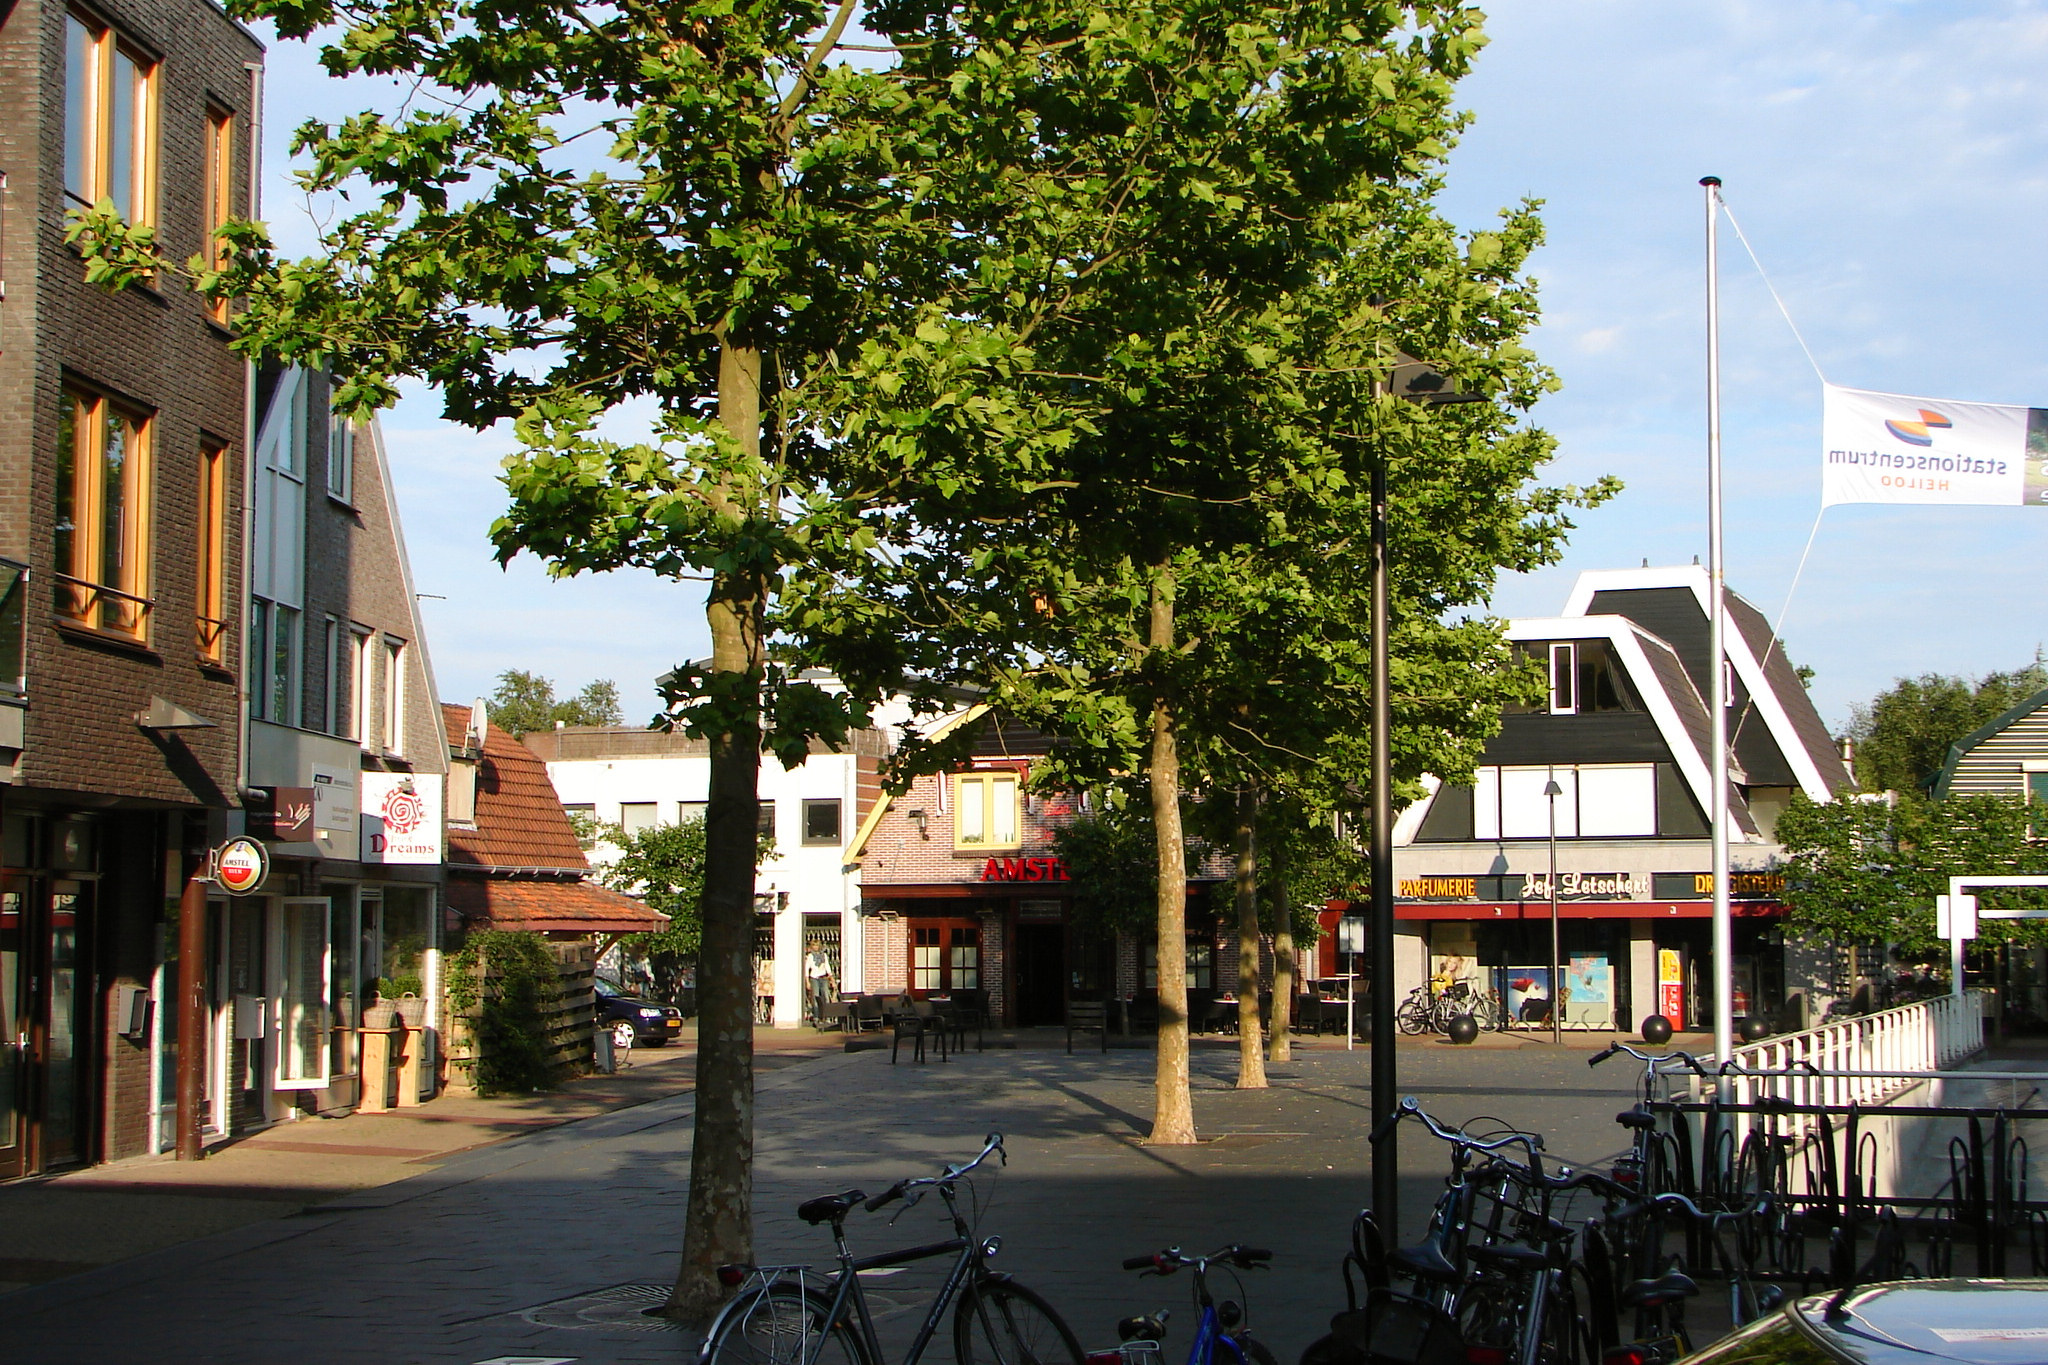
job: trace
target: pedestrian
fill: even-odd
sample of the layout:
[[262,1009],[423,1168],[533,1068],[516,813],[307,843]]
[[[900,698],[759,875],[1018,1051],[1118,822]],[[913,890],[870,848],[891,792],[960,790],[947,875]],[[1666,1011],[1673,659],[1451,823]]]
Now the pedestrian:
[[836,993],[836,982],[830,958],[821,943],[814,943],[806,956],[805,969],[811,997],[811,1015],[815,1024],[825,1019],[825,1006]]

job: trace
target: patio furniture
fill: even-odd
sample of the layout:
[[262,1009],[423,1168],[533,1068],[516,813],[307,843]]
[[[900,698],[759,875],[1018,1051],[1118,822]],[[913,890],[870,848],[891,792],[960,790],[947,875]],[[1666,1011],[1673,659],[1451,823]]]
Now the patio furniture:
[[984,1051],[984,1030],[987,1023],[987,999],[985,991],[977,988],[961,988],[953,991],[948,1012],[956,1046],[964,1051],[966,1030],[972,1029],[976,1034],[976,1051]]
[[907,1036],[913,1042],[913,1062],[927,1062],[927,1039],[935,1040],[941,1061],[949,1061],[948,1038],[945,1022],[931,1002],[906,999],[900,1001],[894,1018],[891,1052],[892,1066],[896,1063],[899,1049]]
[[1235,1035],[1239,1026],[1239,1002],[1232,996],[1219,996],[1209,1002],[1204,1022],[1205,1030]]
[[852,1023],[855,1030],[861,1032],[881,1032],[887,1025],[884,996],[863,993],[854,1002]]
[[1100,1038],[1100,1050],[1106,1053],[1108,1029],[1107,1006],[1103,1001],[1070,1001],[1066,1005],[1066,1032],[1067,1052],[1071,1055],[1073,1051],[1073,1039],[1076,1031],[1094,1030]]
[[825,1001],[814,1025],[819,1032],[830,1030],[850,1031],[853,1023],[854,1002],[842,999]]

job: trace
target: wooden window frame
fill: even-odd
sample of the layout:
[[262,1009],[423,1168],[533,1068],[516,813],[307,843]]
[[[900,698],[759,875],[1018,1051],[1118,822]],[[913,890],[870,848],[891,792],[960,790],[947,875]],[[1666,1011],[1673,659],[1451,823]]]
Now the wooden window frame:
[[[980,921],[967,917],[950,916],[946,917],[919,917],[905,920],[906,984],[912,995],[920,998],[934,991],[949,994],[956,990],[976,990],[985,988],[986,947]],[[931,965],[920,968],[919,948],[928,948],[934,955]],[[958,960],[961,948],[971,948],[975,957],[971,966]],[[976,984],[968,985],[954,977],[967,971],[973,971]],[[920,933],[932,934],[935,940],[929,944],[919,944]],[[971,936],[971,943],[960,943],[959,936],[964,933]],[[920,972],[928,973],[924,984],[920,984]]]
[[[228,248],[217,234],[233,218],[233,185],[235,114],[218,106],[209,105],[206,111],[206,173],[204,191],[205,226],[204,255],[210,269],[216,272],[224,271],[228,263]],[[224,326],[229,321],[229,301],[224,297],[208,303],[209,316]]]
[[[160,63],[95,16],[67,9],[66,50],[67,79],[75,73],[85,81],[85,90],[65,89],[66,150],[65,194],[72,202],[89,208],[112,198],[111,170],[115,152],[113,117],[117,56],[130,63],[141,88],[133,112],[128,214],[124,220],[137,227],[157,224],[157,180],[158,104]],[[74,32],[85,38],[84,71],[71,71],[70,51]],[[71,138],[77,134],[88,138],[77,167],[77,184],[73,184]],[[74,100],[81,103],[73,126]]]
[[[68,519],[72,539],[68,554],[55,552],[55,608],[62,622],[147,644],[154,601],[150,596],[153,547],[153,416],[147,410],[68,383],[60,392],[68,413],[69,449],[60,450],[58,470],[59,527]],[[106,458],[106,425],[110,416],[125,422],[133,448],[125,457],[120,484],[122,504],[119,582],[103,582],[106,559],[106,482],[100,477]]]
[[[951,774],[955,851],[976,852],[1014,850],[1022,847],[1022,775],[1013,770],[989,770]],[[969,787],[979,787],[983,793],[979,799],[985,827],[981,839],[967,838],[962,818],[965,804],[965,793]],[[1009,792],[1011,837],[1005,841],[995,838],[995,793],[1006,785]]]
[[383,752],[395,756],[403,756],[407,737],[404,713],[407,701],[405,679],[409,642],[387,635],[382,637],[383,734],[378,739]]
[[195,648],[200,661],[215,666],[224,665],[228,624],[224,614],[226,600],[227,444],[208,439],[201,441],[199,461],[197,589],[195,599]]

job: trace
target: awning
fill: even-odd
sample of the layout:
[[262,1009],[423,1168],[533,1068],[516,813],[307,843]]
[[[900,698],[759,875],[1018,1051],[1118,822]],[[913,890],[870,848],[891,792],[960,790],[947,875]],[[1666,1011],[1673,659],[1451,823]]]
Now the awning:
[[[1395,920],[1466,920],[1492,922],[1549,921],[1550,907],[1548,900],[1519,902],[1407,902],[1395,904]],[[1710,919],[1712,914],[1712,901],[1559,901],[1559,919]],[[1731,914],[1737,918],[1782,918],[1786,913],[1784,905],[1768,901],[1731,902]],[[1355,901],[1353,913],[1362,913],[1366,907]]]
[[469,922],[501,929],[549,932],[633,933],[659,930],[669,919],[630,897],[587,881],[485,879],[452,875],[447,883],[448,905]]

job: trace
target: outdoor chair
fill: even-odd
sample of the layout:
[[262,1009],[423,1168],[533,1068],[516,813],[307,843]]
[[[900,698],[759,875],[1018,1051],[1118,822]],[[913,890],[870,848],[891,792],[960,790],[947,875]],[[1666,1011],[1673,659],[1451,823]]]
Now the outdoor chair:
[[1158,1027],[1158,1006],[1156,996],[1142,993],[1125,1003],[1124,1013],[1127,1032],[1133,1035],[1156,1032]]
[[854,1002],[842,999],[825,1001],[814,1025],[819,1032],[829,1030],[850,1031],[853,1024]]
[[859,1032],[880,1032],[886,1027],[883,996],[864,993],[853,1002],[853,1028]]
[[966,1030],[972,1029],[976,1034],[976,1051],[984,1050],[984,1030],[988,1021],[986,991],[975,988],[963,988],[952,991],[950,1018],[956,1046],[964,1051]]
[[935,1039],[941,1061],[949,1061],[947,1030],[944,1021],[929,1001],[901,1000],[894,1019],[891,1052],[892,1066],[896,1063],[899,1049],[907,1036],[913,1043],[913,1061],[921,1063],[927,1061],[926,1039]]
[[1100,1050],[1106,1054],[1108,1029],[1107,1005],[1100,1001],[1068,1001],[1066,1008],[1066,1038],[1068,1054],[1072,1054],[1075,1031],[1095,1030],[1100,1038]]

